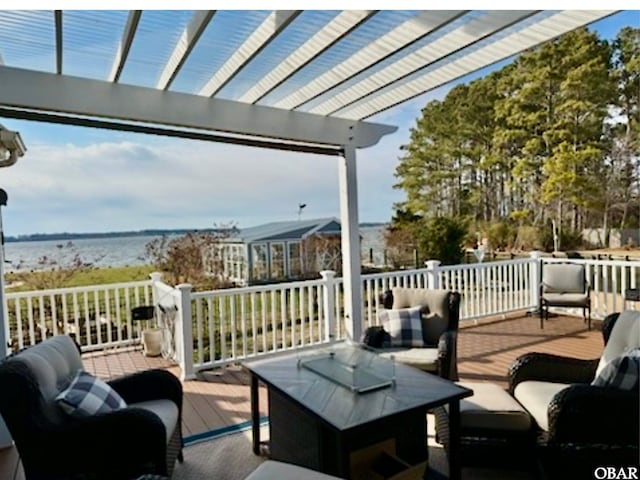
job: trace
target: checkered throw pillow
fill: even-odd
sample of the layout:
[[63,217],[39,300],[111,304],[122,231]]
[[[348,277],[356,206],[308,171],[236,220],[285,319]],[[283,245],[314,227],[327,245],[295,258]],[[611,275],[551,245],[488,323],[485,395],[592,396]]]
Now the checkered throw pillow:
[[56,397],[56,401],[63,410],[70,415],[77,417],[85,417],[109,412],[122,409],[127,407],[126,403],[116,391],[103,381],[97,378],[85,371],[80,370],[76,375],[67,389],[63,391]]
[[640,349],[634,349],[627,353],[610,361],[602,370],[592,383],[593,386],[612,387],[627,390],[638,390],[640,381]]
[[422,307],[418,306],[410,308],[382,310],[377,314],[380,322],[389,334],[391,347],[419,347],[424,346],[421,317]]

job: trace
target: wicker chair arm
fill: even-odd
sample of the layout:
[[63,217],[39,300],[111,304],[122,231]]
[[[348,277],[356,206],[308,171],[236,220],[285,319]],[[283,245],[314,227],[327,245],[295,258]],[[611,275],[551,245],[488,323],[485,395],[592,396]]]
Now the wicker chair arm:
[[438,345],[438,372],[440,377],[453,381],[458,381],[457,360],[457,331],[453,330],[446,330],[440,337]]
[[627,446],[633,446],[637,449],[640,435],[639,425],[640,421],[640,411],[639,396],[637,392],[608,387],[601,387],[589,385],[573,385],[557,393],[548,408],[549,424],[549,442],[561,444],[593,444]]
[[154,369],[135,373],[108,382],[110,386],[116,390],[128,404],[151,400],[164,399],[168,399],[173,401],[178,407],[180,413],[182,410],[182,401],[183,395],[181,382],[172,374],[166,370]]
[[616,312],[611,314],[610,314],[605,317],[602,322],[602,332],[603,338],[605,345],[607,344],[612,331],[618,319],[620,312]]
[[508,373],[509,379],[509,390],[512,395],[516,386],[523,381],[534,380],[561,383],[590,383],[594,378],[599,359],[589,360],[579,359],[543,353],[528,353],[517,358],[511,366]]
[[61,426],[43,431],[39,438],[40,447],[30,450],[37,453],[37,458],[27,460],[42,465],[47,472],[56,472],[74,478],[73,472],[80,472],[88,478],[92,478],[92,471],[98,479],[104,473],[113,478],[130,478],[141,473],[154,473],[161,474],[166,471],[166,435],[164,425],[158,416],[147,410],[136,408],[128,408],[114,412],[82,418]]

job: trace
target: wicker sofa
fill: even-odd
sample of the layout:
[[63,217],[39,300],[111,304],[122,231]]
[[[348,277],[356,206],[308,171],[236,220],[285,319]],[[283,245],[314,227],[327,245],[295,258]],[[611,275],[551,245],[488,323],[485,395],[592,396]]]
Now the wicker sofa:
[[123,377],[107,383],[127,402],[127,407],[121,410],[80,418],[67,415],[55,401],[55,397],[68,386],[78,370],[83,368],[79,348],[70,336],[56,336],[16,354],[0,362],[0,412],[16,444],[27,480],[58,480],[133,479],[145,473],[170,477],[176,457],[182,458],[181,418],[182,414],[182,387],[180,381],[168,371],[150,370]]
[[[396,360],[415,367],[451,380],[458,380],[457,365],[457,338],[459,319],[460,294],[449,290],[396,287],[382,294],[381,303],[385,309],[401,309],[418,306],[422,306],[422,333],[424,345],[419,347],[389,347],[383,342],[368,342],[370,347],[374,347],[380,355],[389,357],[393,355]],[[369,327],[365,333],[365,339],[375,338],[372,332],[380,327]]]
[[[611,362],[632,350],[640,347],[640,311],[626,311],[620,314],[612,314],[605,319],[602,326],[605,348],[600,359],[586,360],[540,353],[525,354],[516,360],[509,371],[509,391],[532,416],[538,430],[538,444],[541,458],[550,478],[592,478],[595,467],[637,465],[639,454],[638,444],[639,440],[640,408],[638,387],[627,389],[609,385],[593,385],[594,378]],[[623,374],[631,374],[625,381],[634,380],[638,383],[638,371],[631,369]]]

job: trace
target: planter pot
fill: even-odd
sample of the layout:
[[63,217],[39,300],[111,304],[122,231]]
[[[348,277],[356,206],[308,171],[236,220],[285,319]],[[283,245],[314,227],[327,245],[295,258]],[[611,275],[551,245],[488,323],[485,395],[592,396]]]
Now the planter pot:
[[142,335],[142,341],[145,355],[150,357],[157,356],[161,355],[162,349],[162,342],[163,338],[162,329],[158,328],[151,328],[143,330]]

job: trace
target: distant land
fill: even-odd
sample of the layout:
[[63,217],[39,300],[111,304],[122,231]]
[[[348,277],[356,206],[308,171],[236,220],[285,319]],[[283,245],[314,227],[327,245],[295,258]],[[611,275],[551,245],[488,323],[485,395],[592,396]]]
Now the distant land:
[[67,232],[46,234],[48,233],[38,233],[14,236],[5,236],[5,242],[25,242],[34,241],[57,240],[95,239],[106,238],[132,237],[143,236],[180,235],[195,232],[219,232],[223,230],[219,229],[210,228],[206,229],[193,229],[149,229],[136,231],[104,232],[72,233]]
[[[104,232],[72,233],[67,232],[55,233],[38,233],[13,236],[4,236],[5,242],[19,242],[42,241],[52,240],[59,241],[83,239],[117,238],[126,237],[151,236],[174,235],[182,235],[195,232],[218,233],[222,232],[226,229],[206,228],[201,229],[193,228],[188,229],[148,229],[136,231]],[[376,227],[385,225],[385,223],[367,222],[369,223],[361,223],[359,227]]]

